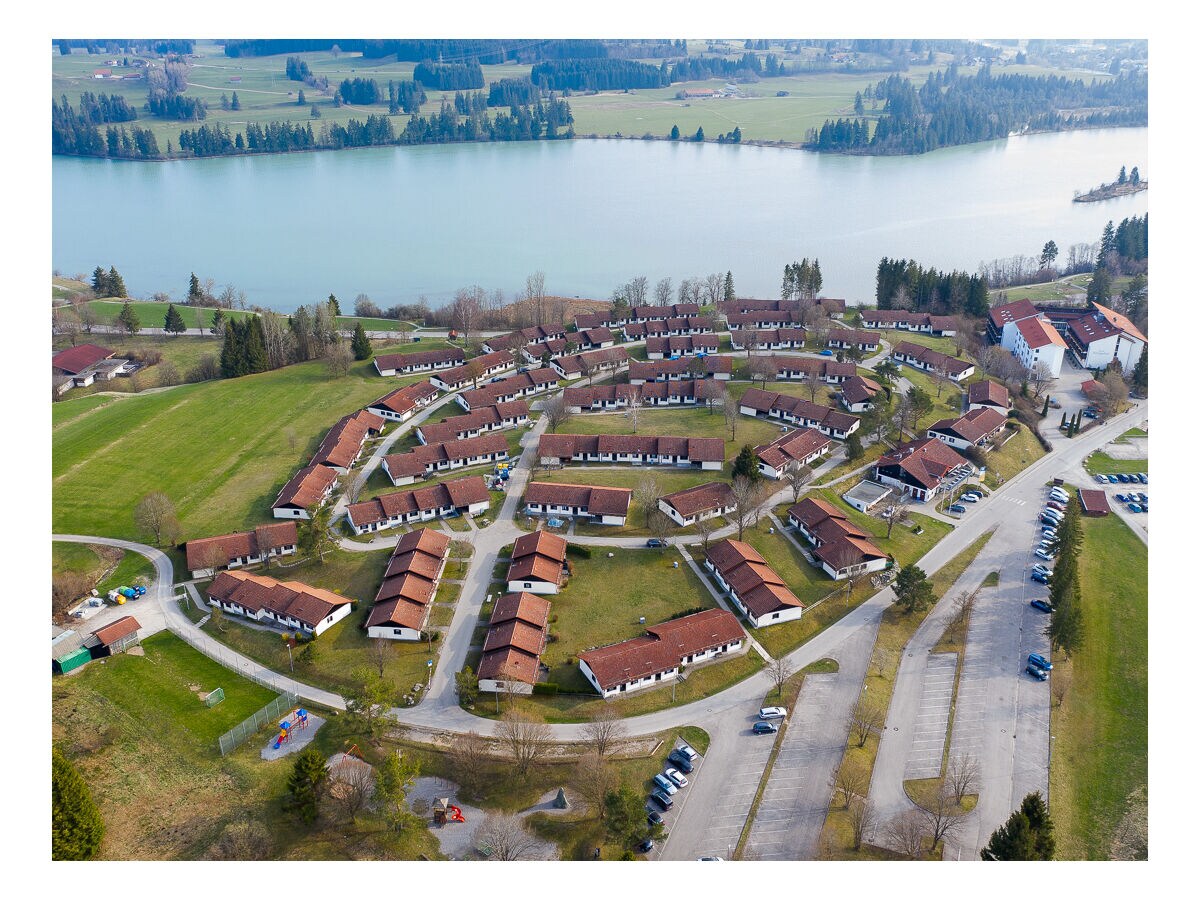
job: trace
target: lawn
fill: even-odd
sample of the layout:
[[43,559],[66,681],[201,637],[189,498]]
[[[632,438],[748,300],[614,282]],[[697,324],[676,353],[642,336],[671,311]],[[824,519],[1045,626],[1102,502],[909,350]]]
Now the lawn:
[[[416,858],[421,853],[437,858],[436,844],[424,828],[394,840],[377,831],[359,833],[355,827],[322,819],[314,829],[304,827],[282,809],[292,758],[266,763],[258,757],[268,733],[264,732],[224,759],[218,754],[216,737],[270,701],[275,694],[222,668],[167,632],[143,640],[146,657],[122,655],[53,682],[53,738],[85,776],[106,824],[101,859],[201,859],[229,822],[249,820],[261,824],[271,836],[268,858]],[[317,733],[315,746],[327,755],[341,749],[348,734],[332,721]],[[209,710],[191,686],[207,691],[221,685],[227,699]]]
[[1000,450],[989,452],[986,457],[987,474],[985,480],[988,487],[993,489],[999,484],[1009,480],[1045,454],[1035,435],[1021,424],[1017,433],[1007,440]]
[[1084,460],[1084,467],[1089,474],[1126,474],[1144,472],[1148,473],[1148,459],[1118,459],[1110,456],[1102,451],[1095,451]]
[[[1061,705],[1052,706],[1050,796],[1059,859],[1107,859],[1115,857],[1114,837],[1125,816],[1128,797],[1147,787],[1148,721],[1148,585],[1147,548],[1117,516],[1084,519],[1084,544],[1078,561],[1083,615],[1083,645],[1069,661],[1056,654],[1053,679],[1070,679]],[[1127,824],[1144,839],[1146,828],[1144,806],[1139,823],[1135,814]],[[1121,560],[1119,567],[1108,564],[1113,559]]]
[[[810,399],[810,393],[807,385],[799,381],[788,381],[768,381],[763,389],[758,381],[729,382],[728,395],[738,402],[749,388],[753,387],[790,396]],[[818,388],[814,402],[844,411],[838,404],[837,396],[840,392],[836,386],[821,383]]]
[[[934,349],[951,357],[955,357],[957,353],[954,338],[896,329],[882,329],[879,334],[893,347],[903,341]],[[970,356],[962,356],[965,360],[970,360]]]
[[[161,329],[165,327],[165,320],[169,304],[165,302],[132,300],[128,303],[133,310],[141,327]],[[174,303],[189,331],[200,337],[201,327],[205,335],[209,336],[215,310],[211,308],[189,306],[182,303]],[[90,300],[87,305],[96,313],[98,323],[109,325],[115,324],[125,302],[120,300]],[[226,319],[241,319],[257,315],[252,312],[227,309],[223,311]],[[116,335],[102,335],[103,340],[121,337]]]
[[[151,562],[139,554],[99,545],[92,545],[64,542],[54,542],[52,546],[52,567],[54,572],[78,572],[86,575],[93,580],[93,586],[102,594],[115,587],[131,584],[139,579],[153,580],[154,568]],[[108,571],[107,577],[100,578]]]
[[[270,507],[283,484],[308,460],[329,428],[340,418],[406,382],[401,379],[380,380],[368,362],[355,363],[347,378],[331,379],[322,363],[314,361],[242,378],[206,382],[96,405],[93,398],[56,404],[52,462],[54,497],[53,527],[56,531],[140,539],[131,517],[133,506],[146,492],[163,491],[173,500],[182,526],[182,539],[225,533],[271,521]],[[72,404],[85,404],[79,413]]]
[[[358,322],[362,323],[365,331],[369,334],[373,332],[388,332],[415,331],[417,326],[410,322],[384,318],[349,316],[336,316],[336,324],[341,329],[353,331]],[[420,344],[421,349],[429,349],[423,340]]]
[[[211,335],[203,337],[193,333],[179,336],[149,335],[120,335],[112,334],[80,335],[78,343],[90,342],[99,344],[115,351],[116,358],[128,358],[133,355],[155,352],[160,353],[164,361],[170,361],[176,368],[180,381],[186,380],[204,355],[212,355],[219,360],[222,347],[221,342]],[[140,370],[130,377],[119,377],[109,381],[99,381],[86,388],[75,388],[65,395],[66,399],[56,404],[56,408],[66,402],[98,392],[111,391],[133,391],[160,386],[160,367],[155,365]],[[70,347],[70,340],[61,336],[54,338],[52,346],[55,351]]]
[[[823,603],[808,611],[798,620],[759,629],[755,633],[756,638],[772,656],[782,655],[810,639],[877,592],[868,579],[860,579],[847,597],[845,581],[836,583],[806,561],[782,534],[769,535],[766,531],[768,524],[763,521],[756,530],[747,530],[745,540],[757,549],[806,605],[837,592]],[[810,491],[809,496],[827,501],[845,513],[851,521],[869,534],[880,549],[894,557],[897,565],[902,566],[915,561],[923,556],[952,530],[952,525],[914,512],[910,513],[911,520],[922,529],[922,535],[915,534],[912,527],[898,524],[894,528],[890,539],[886,537],[887,525],[882,520],[861,513],[845,504],[836,489]],[[785,522],[788,503],[776,508],[776,515]]]
[[602,413],[575,416],[559,429],[560,433],[583,434],[662,435],[696,437],[719,437],[725,441],[727,461],[735,457],[743,445],[753,446],[768,443],[780,435],[779,424],[739,415],[735,439],[730,439],[724,416],[718,412],[701,408],[660,410],[641,410],[639,418],[639,426],[635,432],[626,413]]
[[900,365],[901,376],[909,381],[912,385],[925,391],[933,402],[932,410],[920,418],[916,434],[924,437],[928,427],[938,420],[951,417],[957,418],[962,412],[962,390],[955,384],[947,379],[940,387],[941,394],[939,398],[939,386],[933,376],[907,365]]

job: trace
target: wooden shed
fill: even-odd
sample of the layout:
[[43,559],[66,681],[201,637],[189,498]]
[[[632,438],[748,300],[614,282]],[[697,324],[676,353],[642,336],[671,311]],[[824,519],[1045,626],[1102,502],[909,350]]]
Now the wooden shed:
[[93,659],[115,655],[140,642],[138,631],[141,626],[133,616],[124,616],[93,632],[84,642],[84,647],[88,648]]

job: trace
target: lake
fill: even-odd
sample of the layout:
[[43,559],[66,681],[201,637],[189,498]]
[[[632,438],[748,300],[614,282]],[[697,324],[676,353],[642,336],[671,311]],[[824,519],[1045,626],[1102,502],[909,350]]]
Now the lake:
[[364,292],[383,307],[425,295],[435,307],[472,283],[513,295],[532,271],[545,271],[548,293],[602,299],[633,276],[681,278],[731,270],[740,296],[777,296],[784,264],[805,256],[820,258],[826,296],[873,303],[876,265],[882,256],[914,258],[923,265],[976,271],[981,260],[1023,254],[1036,257],[1047,240],[1057,241],[1063,262],[1070,243],[1098,241],[1104,222],[1146,213],[1148,192],[1097,203],[1073,204],[1072,194],[1114,179],[1121,165],[1147,172],[1147,128],[1040,134],[904,157],[843,157],[777,148],[632,140],[604,140],[400,147],[153,163],[53,157],[53,265],[67,275],[115,265],[136,297],[162,290],[183,297],[191,271],[244,289],[250,302],[286,311],[334,293],[345,302]]

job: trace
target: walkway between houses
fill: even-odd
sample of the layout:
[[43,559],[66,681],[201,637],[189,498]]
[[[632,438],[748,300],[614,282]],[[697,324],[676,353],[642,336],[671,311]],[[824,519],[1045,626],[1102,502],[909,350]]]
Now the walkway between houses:
[[[716,589],[704,572],[691,555],[682,545],[675,545],[678,551],[714,599],[720,608],[737,616],[739,615],[736,609],[732,608],[725,594]],[[773,658],[754,638],[748,629],[745,628],[749,645],[769,664],[773,662]]]

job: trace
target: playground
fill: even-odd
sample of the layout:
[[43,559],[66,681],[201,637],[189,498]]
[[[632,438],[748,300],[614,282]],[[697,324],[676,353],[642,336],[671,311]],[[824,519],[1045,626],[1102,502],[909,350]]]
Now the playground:
[[302,707],[297,707],[278,723],[277,729],[261,752],[261,758],[268,761],[275,760],[302,750],[312,742],[325,720]]
[[[452,781],[442,778],[422,776],[416,779],[408,795],[409,802],[414,811],[423,811],[431,834],[437,839],[441,852],[453,860],[467,860],[484,858],[475,845],[475,833],[478,826],[489,815],[485,810],[462,802],[457,796],[458,786]],[[523,818],[533,812],[566,813],[554,806],[557,789],[541,797],[538,804],[517,814]],[[552,841],[538,840],[535,852],[530,858],[558,859],[558,848]]]

